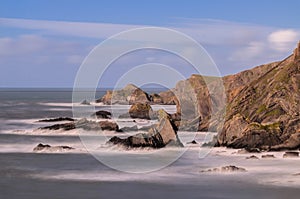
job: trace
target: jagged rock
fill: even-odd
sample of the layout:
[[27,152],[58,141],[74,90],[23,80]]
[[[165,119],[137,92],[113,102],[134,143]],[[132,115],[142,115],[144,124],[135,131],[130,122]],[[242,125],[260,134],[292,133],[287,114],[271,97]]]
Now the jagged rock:
[[99,119],[111,119],[112,114],[108,111],[107,111],[102,110],[98,111],[91,116],[95,116]]
[[263,159],[274,158],[276,157],[272,154],[265,154],[267,155],[262,155],[261,158]]
[[299,149],[300,147],[300,132],[299,132],[292,134],[290,137],[281,144],[280,144],[270,147],[270,150],[276,151],[285,150],[292,150]]
[[66,151],[75,149],[73,147],[65,146],[51,146],[47,144],[45,144],[45,145],[41,143],[37,145],[33,150],[34,152],[49,151]]
[[253,155],[250,156],[245,158],[248,159],[259,159],[257,156]]
[[44,119],[38,120],[38,122],[52,122],[67,121],[75,121],[75,119],[67,117],[60,117],[56,118]]
[[131,106],[129,110],[129,114],[131,118],[150,119],[151,114],[152,110],[151,106],[149,104],[145,103],[136,103]]
[[175,105],[178,100],[177,99],[173,91],[172,90],[168,90],[166,91],[160,92],[159,95],[161,97],[163,104],[168,105]]
[[51,125],[51,126],[42,127],[39,129],[57,130],[62,129],[66,131],[71,130],[77,128],[81,128],[85,130],[102,130],[115,131],[119,131],[119,128],[117,124],[113,122],[107,121],[93,122],[95,121],[89,121],[86,119],[82,119],[75,122],[66,123],[60,124]]
[[286,152],[283,154],[283,158],[298,158],[299,156],[299,152]]
[[248,171],[244,168],[231,165],[227,166],[225,166],[218,168],[214,168],[206,170],[202,170],[201,172],[222,172],[226,173],[233,172],[244,172]]
[[172,122],[169,115],[164,110],[160,110],[158,111],[159,117],[159,121],[155,128],[151,128],[148,132],[149,133],[139,133],[133,136],[129,136],[129,137],[123,139],[116,136],[112,137],[107,143],[108,144],[119,145],[129,148],[142,147],[163,148],[162,147],[173,145],[171,146],[178,146],[182,147],[183,146],[179,139],[177,135],[177,131],[176,127]]
[[101,99],[96,101],[97,102],[102,102],[105,104],[125,104],[144,103],[148,103],[150,102],[149,95],[145,92],[136,86],[132,84],[129,84],[120,90],[108,91],[106,93]]
[[[300,137],[296,134],[300,126],[299,112],[300,108],[300,72],[299,51],[299,47],[294,51],[294,55],[287,58],[282,61],[264,65],[248,71],[248,73],[260,69],[262,72],[256,77],[251,76],[247,84],[244,84],[236,93],[232,94],[231,99],[227,108],[224,127],[219,136],[218,142],[223,146],[227,146],[236,148],[247,147],[254,147],[269,150],[287,150],[298,149],[300,146]],[[238,121],[234,118],[238,117],[242,119]],[[232,126],[234,126],[238,129],[232,129]]]
[[91,105],[89,101],[85,100],[84,100],[79,104],[84,105]]

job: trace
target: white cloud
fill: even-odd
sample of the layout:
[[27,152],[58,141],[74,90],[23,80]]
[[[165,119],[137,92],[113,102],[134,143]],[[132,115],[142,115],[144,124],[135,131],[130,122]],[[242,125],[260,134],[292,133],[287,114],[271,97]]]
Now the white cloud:
[[239,49],[239,50],[234,52],[230,58],[229,56],[229,60],[234,61],[238,61],[249,60],[254,59],[262,55],[264,51],[266,48],[265,44],[262,42],[254,41],[250,41],[247,46],[243,48]]
[[268,37],[268,41],[270,42],[270,46],[275,50],[284,52],[289,51],[293,48],[299,39],[300,35],[300,32],[292,29],[288,29],[286,30],[278,30],[271,33]]

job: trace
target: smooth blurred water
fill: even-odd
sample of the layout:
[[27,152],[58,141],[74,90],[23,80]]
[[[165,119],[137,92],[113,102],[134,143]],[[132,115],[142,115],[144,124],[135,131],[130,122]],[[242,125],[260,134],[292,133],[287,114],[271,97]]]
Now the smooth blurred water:
[[[223,175],[213,175],[200,173],[202,169],[232,164],[260,168],[259,162],[246,162],[244,157],[210,155],[203,159],[198,159],[199,147],[194,145],[176,161],[170,165],[156,172],[140,174],[131,174],[118,171],[108,167],[97,160],[86,151],[76,131],[60,132],[32,130],[47,124],[37,123],[36,120],[41,118],[62,117],[72,117],[71,105],[72,101],[72,91],[64,89],[60,90],[23,90],[19,89],[11,90],[1,89],[0,95],[0,199],[9,199],[20,198],[24,199],[45,198],[64,198],[129,198],[133,199],[148,198],[226,198],[281,198],[297,198],[300,194],[300,188],[261,185],[256,182],[259,177],[265,178],[269,176],[263,173],[250,173]],[[54,145],[68,145],[77,149],[69,152],[35,153],[32,149],[39,143]],[[282,163],[282,168],[289,168],[289,165],[295,165],[300,163],[291,161]],[[264,163],[270,170],[275,165],[273,161]],[[104,151],[103,155],[113,155],[117,152]],[[106,91],[99,91],[96,95],[99,99]],[[132,154],[139,153],[139,151],[133,151]],[[117,105],[113,108],[120,109]],[[106,107],[96,107],[101,109]],[[281,175],[276,171],[276,175]]]

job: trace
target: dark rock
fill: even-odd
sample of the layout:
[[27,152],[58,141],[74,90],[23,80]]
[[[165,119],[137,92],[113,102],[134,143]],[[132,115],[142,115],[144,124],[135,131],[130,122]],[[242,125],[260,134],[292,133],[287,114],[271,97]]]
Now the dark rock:
[[248,171],[244,168],[239,167],[231,165],[227,166],[225,166],[218,168],[214,168],[206,170],[202,170],[201,172],[222,172],[226,173],[235,172],[244,172]]
[[289,150],[293,150],[300,149],[300,132],[298,132],[293,134],[288,138],[288,139],[281,144],[280,144],[273,146],[270,147],[270,150],[275,151]]
[[294,158],[299,157],[299,152],[286,152],[283,154],[283,158]]
[[138,131],[138,127],[139,126],[135,125],[131,127],[124,127],[119,130],[122,132],[127,132]]
[[51,146],[47,144],[44,144],[46,145],[40,143],[40,144],[37,145],[37,146],[32,150],[36,152],[43,151],[51,151],[66,150],[70,150],[74,149],[73,147],[65,146]]
[[91,105],[89,101],[85,100],[84,100],[79,104],[84,105]]
[[76,128],[76,126],[74,122],[69,123],[57,124],[56,124],[49,126],[39,128],[41,129],[56,130],[62,129],[66,131],[71,130]]
[[107,111],[102,110],[98,111],[91,116],[95,116],[99,119],[111,119],[112,114],[108,111]]
[[75,122],[60,124],[51,125],[51,126],[42,127],[39,129],[57,130],[62,129],[66,131],[71,130],[77,128],[81,128],[85,130],[102,130],[115,131],[119,131],[119,128],[117,124],[113,122],[107,121],[93,122],[95,121],[89,121],[86,119],[82,119]]
[[259,159],[257,156],[253,155],[250,156],[245,158],[248,159]]
[[265,154],[267,155],[262,155],[261,158],[266,159],[270,158],[274,158],[276,157],[272,154]]
[[199,144],[194,140],[190,142],[187,142],[187,144]]
[[183,147],[183,146],[178,137],[175,125],[171,122],[169,114],[167,114],[164,110],[160,110],[158,111],[159,115],[159,122],[156,126],[155,128],[151,128],[148,132],[149,133],[139,133],[133,136],[129,136],[129,137],[123,139],[116,136],[112,137],[106,144],[120,145],[128,148],[143,147],[160,148],[171,145],[174,146],[178,146]]
[[99,123],[101,130],[114,131],[119,131],[119,127],[117,123],[108,121],[100,121]]
[[67,117],[57,117],[59,118],[44,119],[38,120],[38,122],[52,122],[67,121],[75,121],[75,119]]

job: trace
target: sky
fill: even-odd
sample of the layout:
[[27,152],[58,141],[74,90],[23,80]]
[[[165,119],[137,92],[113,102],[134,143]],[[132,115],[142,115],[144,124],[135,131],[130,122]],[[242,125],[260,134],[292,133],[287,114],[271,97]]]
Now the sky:
[[[263,0],[242,1],[238,0],[189,0],[185,1],[165,0],[138,1],[134,0],[119,1],[113,0],[105,1],[88,0],[84,1],[74,0],[0,0],[0,87],[72,87],[77,73],[84,60],[97,45],[114,35],[134,28],[151,27],[169,28],[185,34],[197,41],[205,49],[217,66],[222,76],[239,72],[267,62],[280,60],[291,54],[300,38],[300,17],[299,13],[300,1],[294,0],[279,1]],[[99,82],[99,87],[113,87],[123,74],[135,66],[152,62],[164,64],[178,70],[186,78],[195,72],[188,63],[170,53],[154,50],[145,50],[129,53],[114,61]]]

